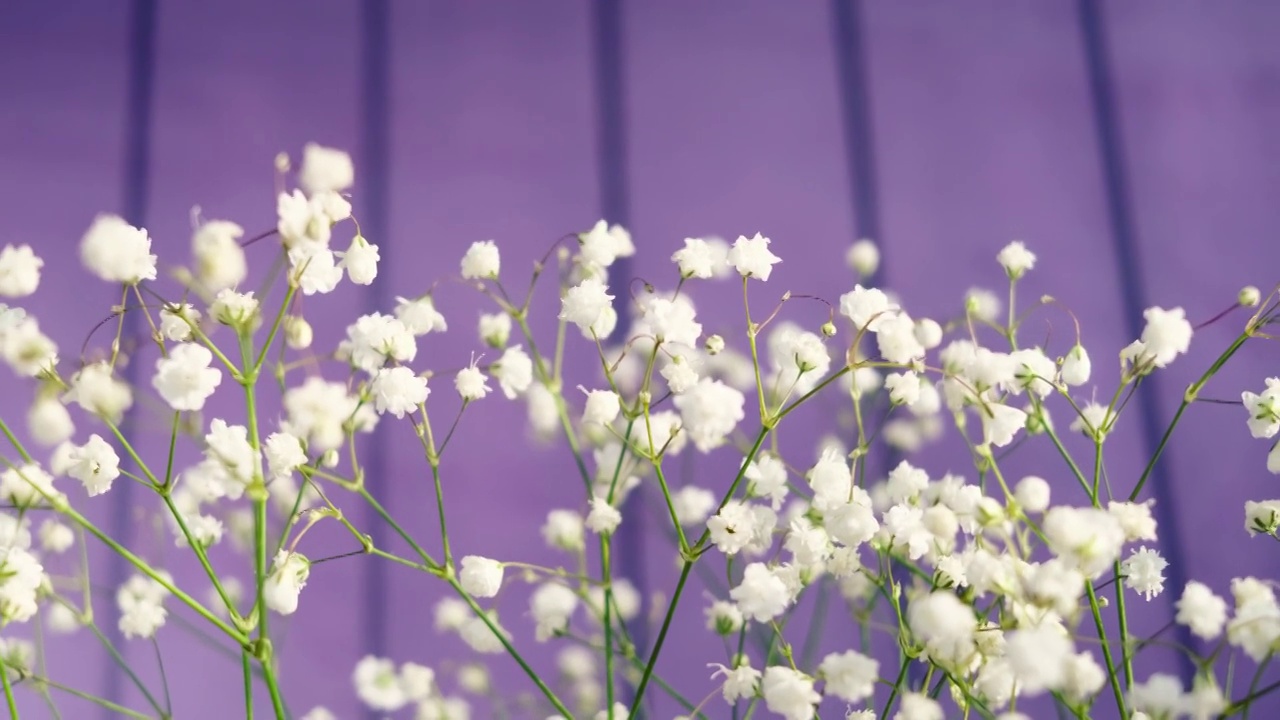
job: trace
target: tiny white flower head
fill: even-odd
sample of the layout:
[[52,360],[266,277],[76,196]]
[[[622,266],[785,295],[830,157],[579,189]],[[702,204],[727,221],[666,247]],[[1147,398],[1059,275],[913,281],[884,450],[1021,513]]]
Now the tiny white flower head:
[[725,679],[721,689],[726,702],[732,704],[740,700],[754,697],[761,678],[761,672],[753,668],[743,655],[735,659],[736,666],[732,668],[717,664],[711,664],[707,667],[718,668],[712,676],[712,680],[723,675]]
[[479,339],[491,347],[501,349],[507,344],[512,328],[512,320],[509,314],[504,312],[481,314],[477,324]]
[[845,256],[846,264],[863,278],[867,278],[875,274],[880,264],[880,253],[874,241],[867,239],[860,239],[852,244],[847,251]]
[[1264,501],[1247,501],[1245,505],[1245,529],[1252,536],[1259,534],[1270,535],[1275,535],[1280,526],[1280,500],[1268,500]]
[[34,440],[42,445],[51,447],[69,439],[74,433],[75,427],[70,414],[65,405],[52,395],[44,395],[37,398],[30,407],[27,414],[27,425],[28,431]]
[[487,241],[478,241],[471,244],[461,261],[461,274],[464,279],[497,279],[500,271],[500,255],[498,247],[493,240]]
[[821,701],[821,696],[814,688],[814,680],[800,671],[782,666],[770,666],[765,670],[761,684],[761,692],[769,710],[782,716],[787,720],[808,720],[813,717],[816,707]]
[[159,358],[156,363],[156,372],[152,380],[153,386],[168,405],[176,411],[200,411],[222,381],[222,371],[215,367],[210,367],[213,357],[211,351],[202,345],[191,343],[181,343],[170,350],[167,357]]
[[308,458],[300,438],[288,432],[274,432],[264,442],[264,454],[267,459],[269,479],[276,479],[291,475],[297,468],[307,463]]
[[458,372],[455,378],[455,388],[464,401],[468,402],[484,398],[491,390],[487,384],[487,379],[483,372],[476,366],[476,360],[474,356],[470,365]]
[[1091,360],[1083,345],[1076,343],[1064,358],[1061,369],[1061,380],[1069,386],[1079,386],[1088,382],[1091,374]]
[[234,222],[215,220],[202,223],[194,232],[192,242],[196,279],[211,292],[235,287],[247,278],[248,270],[245,250],[241,247],[239,239],[244,233],[243,228]]
[[1037,476],[1028,476],[1021,479],[1014,488],[1014,496],[1023,511],[1031,513],[1042,513],[1049,507],[1051,491],[1048,482]]
[[710,513],[716,506],[716,498],[710,490],[696,486],[691,485],[680,489],[672,494],[672,505],[678,522],[685,526],[695,525],[705,522]]
[[997,255],[997,260],[1011,280],[1017,280],[1035,265],[1036,255],[1028,250],[1022,241],[1013,241],[1003,248]]
[[41,523],[38,533],[42,550],[56,554],[62,553],[71,548],[75,541],[75,533],[70,527],[54,519],[47,519]]
[[767,622],[781,615],[791,603],[792,596],[785,582],[765,564],[757,562],[745,566],[742,582],[730,591],[730,596],[744,616],[760,622]]
[[572,551],[581,549],[584,545],[584,522],[581,515],[571,510],[557,509],[549,512],[541,531],[544,538],[548,545],[562,549]]
[[687,279],[695,278],[700,279],[713,278],[717,261],[723,262],[723,258],[706,240],[699,238],[685,238],[683,247],[672,255],[671,260],[677,264],[682,278]]
[[498,561],[480,556],[469,555],[462,558],[461,564],[460,579],[463,589],[475,597],[482,598],[490,598],[496,596],[501,586],[503,575],[503,565]]
[[356,664],[353,675],[353,681],[358,696],[365,705],[372,709],[387,712],[394,712],[405,706],[409,700],[396,671],[395,665],[391,660],[380,658],[370,655],[363,658]]
[[302,161],[298,179],[300,186],[309,194],[344,191],[354,185],[354,165],[349,154],[341,150],[323,146],[313,142],[304,146]]
[[12,298],[26,297],[34,293],[38,287],[43,260],[35,254],[29,245],[24,244],[19,246],[7,245],[0,252],[0,295]]
[[567,290],[562,300],[562,307],[559,319],[575,324],[585,333],[595,330],[606,310],[612,309],[611,302],[615,297],[608,294],[606,285],[600,278],[593,276],[585,279],[577,285]]
[[719,354],[725,350],[725,342],[723,337],[718,334],[714,334],[707,337],[704,343],[704,348],[709,355],[714,356]]
[[198,325],[202,314],[192,305],[188,303],[165,304],[160,311],[160,333],[165,339],[177,342],[186,342],[192,338],[192,325]]
[[1185,319],[1185,311],[1181,307],[1165,310],[1159,307],[1152,307],[1143,312],[1147,322],[1140,339],[1147,353],[1151,355],[1154,366],[1160,368],[1167,366],[1177,355],[1184,354],[1188,351],[1193,332],[1192,324]]
[[341,265],[346,271],[351,282],[360,285],[370,285],[376,279],[380,257],[378,247],[358,233],[353,239],[348,249],[342,255]]
[[301,591],[305,586],[310,572],[311,562],[300,553],[282,550],[276,556],[270,573],[264,582],[264,597],[267,607],[282,615],[289,615],[296,611]]
[[1001,298],[990,289],[974,287],[968,290],[965,297],[965,308],[967,313],[984,322],[995,323],[998,319],[1002,306]]
[[1145,599],[1149,600],[1163,591],[1164,587],[1163,571],[1168,565],[1167,561],[1156,551],[1148,549],[1144,546],[1135,551],[1122,564],[1125,586],[1134,590]]
[[259,304],[252,292],[240,293],[230,289],[223,289],[218,292],[210,308],[210,314],[217,322],[234,327],[239,330],[253,327],[259,319]]
[[515,399],[527,391],[533,381],[533,365],[532,360],[519,344],[507,348],[491,368],[491,373],[499,382],[501,390],[507,399]]
[[620,511],[611,505],[605,497],[595,496],[590,503],[590,511],[585,521],[586,527],[597,534],[606,535],[612,534],[621,522],[622,518]]
[[97,496],[110,490],[114,480],[120,476],[119,458],[114,449],[99,435],[93,434],[83,446],[76,446],[71,450],[68,461],[67,475],[82,482],[90,496]]
[[544,641],[566,630],[571,617],[578,605],[579,599],[574,591],[556,582],[548,582],[539,586],[530,597],[530,609],[536,625],[535,636],[540,641]]
[[729,265],[733,266],[742,277],[749,278],[753,277],[762,281],[767,281],[771,274],[773,266],[782,260],[769,250],[770,239],[757,232],[751,239],[741,235],[735,242],[729,252],[726,260]]
[[1240,306],[1245,307],[1256,307],[1261,301],[1261,291],[1255,286],[1246,286],[1240,290],[1237,296],[1237,301]]
[[310,347],[314,338],[313,327],[300,315],[287,315],[282,322],[285,343],[290,349],[299,350],[304,350]]
[[154,280],[157,275],[157,256],[151,253],[151,241],[145,229],[134,227],[118,216],[109,214],[102,214],[97,217],[81,241],[80,252],[81,261],[88,269],[100,278],[109,282],[135,284],[143,280]]
[[127,384],[113,377],[111,366],[104,362],[100,362],[83,367],[73,378],[67,398],[74,401],[87,412],[118,422],[124,413],[132,404],[133,400],[131,390]]
[[592,274],[601,274],[620,257],[634,256],[636,250],[629,232],[623,226],[615,224],[611,226],[602,218],[587,232],[578,234],[581,260]]
[[321,245],[308,243],[297,245],[289,250],[288,257],[291,265],[290,282],[301,290],[304,295],[325,294],[332,292],[341,280],[343,272],[333,251]]
[[819,666],[819,674],[827,681],[823,691],[829,695],[834,695],[849,702],[859,702],[872,696],[879,677],[879,663],[874,659],[852,650],[841,653],[828,654]]
[[1176,622],[1188,627],[1193,633],[1205,640],[1213,640],[1220,635],[1227,620],[1227,604],[1225,600],[1213,593],[1209,587],[1199,582],[1191,581],[1186,586],[1181,597],[1177,602]]
[[611,390],[589,390],[579,387],[587,396],[582,419],[583,424],[610,425],[619,415],[621,408],[619,396]]
[[426,378],[421,377],[405,366],[378,369],[374,377],[370,389],[374,399],[374,407],[379,414],[390,413],[399,419],[406,414],[411,414],[421,404],[425,402],[429,394]]
[[397,306],[394,315],[416,336],[424,335],[433,332],[442,332],[447,330],[447,322],[441,313],[435,308],[431,295],[426,295],[412,300],[397,297]]
[[1253,438],[1260,439],[1274,438],[1280,431],[1280,377],[1266,378],[1266,388],[1260,393],[1245,391],[1241,393],[1242,403],[1248,414],[1248,427]]

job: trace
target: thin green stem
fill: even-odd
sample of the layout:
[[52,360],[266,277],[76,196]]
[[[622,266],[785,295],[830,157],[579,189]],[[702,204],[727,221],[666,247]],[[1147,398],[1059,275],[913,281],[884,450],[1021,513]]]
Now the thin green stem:
[[[97,705],[125,717],[134,718],[140,720],[151,720],[151,716],[135,711],[108,700],[68,686],[46,678],[32,676],[28,679],[34,682],[42,683],[60,691]],[[18,718],[16,711],[11,710],[13,718]],[[165,717],[162,713],[160,717]]]
[[189,547],[193,550],[212,585],[227,609],[230,616],[235,623],[240,617],[234,604],[225,590],[210,562],[206,551],[196,540],[191,533],[182,514],[177,507],[168,492],[161,493],[164,501],[178,525]]
[[630,708],[628,717],[636,717],[644,697],[644,694],[668,633],[679,601],[691,572],[695,559],[691,557],[685,560],[678,580],[658,635],[643,672]]
[[248,652],[241,652],[242,661],[246,720],[253,720],[254,714],[254,709],[252,695],[253,676],[251,660],[250,656]]
[[2,655],[0,655],[0,680],[3,684],[3,688],[7,705],[12,719],[17,720],[19,716],[11,684],[9,678],[8,668]]
[[1109,679],[1120,716],[1127,717],[1125,709],[1124,695],[1116,669],[1102,616],[1100,605],[1092,581],[1086,581],[1086,589],[1091,611],[1101,643],[1101,647]]

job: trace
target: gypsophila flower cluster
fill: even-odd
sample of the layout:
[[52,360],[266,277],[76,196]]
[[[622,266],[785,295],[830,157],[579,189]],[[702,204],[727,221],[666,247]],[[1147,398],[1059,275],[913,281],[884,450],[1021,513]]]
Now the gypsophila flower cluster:
[[[850,244],[843,259],[854,275],[831,299],[777,289],[773,270],[807,262],[799,243],[753,231],[730,241],[708,236],[669,242],[667,274],[631,284],[617,262],[638,252],[629,230],[603,220],[559,240],[521,278],[524,259],[506,239],[473,241],[448,267],[462,283],[425,286],[391,304],[342,317],[338,343],[322,348],[304,299],[380,282],[378,239],[361,234],[348,196],[357,174],[347,152],[310,143],[297,166],[281,155],[275,221],[257,235],[226,219],[198,219],[187,257],[158,257],[148,231],[107,213],[94,219],[79,242],[79,260],[95,279],[116,286],[122,300],[106,323],[87,322],[84,353],[65,353],[41,328],[34,307],[46,261],[32,244],[0,248],[0,296],[32,307],[0,306],[0,358],[35,389],[20,426],[0,417],[10,450],[0,471],[0,670],[11,709],[15,693],[52,694],[38,632],[86,635],[123,659],[101,624],[111,623],[128,644],[194,626],[244,665],[246,715],[259,699],[278,720],[288,716],[278,677],[292,662],[276,641],[307,604],[312,580],[348,573],[356,556],[429,579],[440,594],[413,602],[428,613],[427,629],[466,649],[463,657],[425,642],[416,658],[325,658],[349,667],[353,698],[378,716],[440,720],[502,715],[539,718],[726,717],[943,719],[1052,717],[1205,718],[1242,714],[1268,700],[1267,664],[1280,645],[1280,604],[1272,576],[1238,577],[1222,588],[1182,577],[1149,492],[1180,420],[1235,352],[1266,338],[1278,315],[1276,297],[1245,287],[1232,306],[1250,312],[1234,341],[1187,390],[1153,457],[1137,475],[1107,469],[1108,450],[1127,427],[1131,396],[1156,391],[1165,368],[1187,363],[1203,308],[1146,308],[1141,333],[1123,348],[1098,349],[1067,307],[1050,297],[1017,305],[1018,293],[1039,271],[1032,244],[1014,240],[994,254],[990,276],[957,299],[951,316],[926,317],[878,282],[881,250],[868,238]],[[458,474],[452,437],[480,408],[506,407],[572,460],[573,476],[555,476],[533,461],[517,480],[554,502],[522,531],[541,542],[505,558],[459,527],[443,490],[455,483],[500,482]],[[1251,463],[1280,475],[1280,378],[1269,376],[1241,391],[1241,432],[1268,444]],[[111,535],[93,519],[123,483],[142,497],[132,514],[165,540],[154,550]],[[671,571],[644,594],[625,574],[617,539],[637,527],[647,549],[667,541]],[[465,356],[447,357],[433,337],[461,321],[443,296],[459,288],[484,300]],[[423,453],[421,470],[366,463],[363,440],[383,424]],[[1280,498],[1247,501],[1239,543],[1280,539]],[[426,478],[435,506],[393,505],[375,493],[407,477]],[[119,556],[130,572],[109,589],[84,548],[96,542]],[[696,299],[717,291],[742,302],[741,315],[704,316]],[[304,720],[330,720],[338,714],[302,696],[292,705]],[[354,550],[324,557],[315,527],[342,536]],[[1171,647],[1191,660],[1182,676],[1146,650]],[[1160,614],[1168,623],[1140,637],[1128,613]],[[169,715],[136,675],[147,703],[135,716]],[[947,459],[922,451],[944,437],[963,452]],[[260,284],[257,269],[275,263],[283,290]],[[1099,357],[1117,363],[1119,379],[1094,378]],[[555,284],[555,301],[540,304],[537,283]],[[535,335],[531,318],[555,327],[553,338]],[[1041,448],[1034,469],[1012,457]],[[1054,323],[1047,337],[1027,323]],[[420,538],[407,527],[439,527]]]

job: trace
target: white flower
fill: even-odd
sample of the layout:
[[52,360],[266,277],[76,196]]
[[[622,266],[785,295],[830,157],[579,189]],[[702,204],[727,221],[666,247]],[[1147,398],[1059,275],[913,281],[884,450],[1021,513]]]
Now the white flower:
[[705,611],[707,629],[724,636],[739,632],[745,622],[743,614],[734,604],[721,600],[715,600]]
[[75,427],[69,412],[63,403],[53,396],[45,395],[36,399],[28,409],[27,418],[28,432],[36,442],[46,446],[53,446],[70,438],[74,433]]
[[71,528],[55,519],[47,519],[41,523],[38,533],[42,549],[48,552],[59,554],[69,549],[75,543],[75,533]]
[[999,447],[1007,445],[1012,441],[1018,430],[1024,428],[1026,423],[1027,413],[1023,410],[998,403],[993,401],[983,405],[979,412],[982,422],[984,437],[984,442]]
[[853,243],[846,252],[845,259],[848,266],[864,278],[873,275],[879,267],[880,261],[880,253],[876,245],[872,240],[863,238]]
[[1019,691],[1028,696],[1040,694],[1048,690],[1057,690],[1065,681],[1066,662],[1074,653],[1071,640],[1063,630],[1051,623],[1035,627],[1018,629],[1006,634],[1006,657],[1017,681]]
[[485,374],[476,366],[474,358],[471,364],[458,372],[455,377],[455,388],[464,401],[468,402],[484,398],[490,391]]
[[210,422],[210,429],[205,437],[207,458],[218,461],[231,484],[232,491],[238,498],[238,493],[251,481],[258,467],[258,454],[249,442],[247,427],[239,425],[229,425],[222,419],[216,418]]
[[1113,427],[1117,416],[1109,411],[1108,406],[1095,402],[1090,402],[1080,408],[1080,413],[1070,425],[1070,430],[1082,432],[1087,437],[1100,442],[1104,440]]
[[281,549],[275,557],[271,572],[265,580],[263,592],[267,607],[282,615],[289,615],[296,611],[301,591],[305,587],[310,571],[311,563],[306,557],[299,553]]
[[944,720],[944,714],[940,704],[924,693],[903,693],[899,706],[898,712],[893,716],[893,720]]
[[695,319],[695,311],[688,299],[680,298],[673,300],[662,298],[654,298],[645,306],[644,316],[658,342],[668,342],[696,348],[703,327]]
[[1014,489],[1014,495],[1019,505],[1025,512],[1036,513],[1043,513],[1049,506],[1051,489],[1047,481],[1037,476],[1027,476],[1018,482]]
[[854,289],[840,297],[840,312],[852,321],[856,330],[864,329],[875,332],[882,320],[899,310],[898,305],[891,302],[884,292],[875,288],[865,288],[860,285],[855,285]]
[[1268,535],[1274,535],[1280,527],[1280,500],[1268,500],[1259,502],[1253,501],[1247,501],[1245,505],[1245,529],[1252,536],[1260,533]]
[[222,370],[209,366],[213,359],[212,352],[202,345],[190,343],[182,343],[172,348],[166,357],[162,357],[156,361],[156,372],[152,380],[153,386],[171,408],[178,411],[200,411],[222,380]]
[[54,371],[58,360],[57,346],[52,339],[40,331],[36,318],[26,316],[0,331],[0,353],[18,375],[32,377]]
[[69,457],[69,466],[67,472],[69,476],[82,482],[90,496],[96,496],[109,491],[114,480],[120,476],[119,457],[113,448],[99,435],[93,434],[83,446],[73,447]]
[[817,705],[821,700],[821,695],[815,691],[813,679],[796,670],[781,666],[770,666],[764,672],[761,689],[767,708],[789,720],[810,720],[813,716]]
[[878,349],[883,357],[890,362],[900,364],[909,364],[925,355],[925,349],[916,337],[914,321],[905,313],[899,312],[884,317],[877,323],[875,331]]
[[781,459],[771,453],[757,453],[751,464],[744,470],[744,479],[748,481],[747,490],[748,497],[769,498],[775,511],[780,506],[787,493],[787,469]]
[[572,590],[556,582],[548,582],[539,586],[530,596],[530,609],[536,625],[535,636],[540,641],[544,641],[567,629],[569,621],[578,604],[578,597]]
[[435,331],[443,332],[447,330],[447,322],[441,313],[435,308],[431,295],[425,295],[416,299],[410,300],[403,298],[397,298],[397,306],[394,314],[412,334],[419,336]]
[[742,392],[719,381],[703,378],[693,387],[674,398],[674,405],[681,414],[683,428],[700,452],[707,452],[721,445],[744,417],[745,396]]
[[984,322],[995,323],[1000,313],[1002,305],[999,295],[987,289],[974,287],[967,290],[965,298],[965,307],[967,313]]
[[752,542],[755,519],[750,505],[737,500],[731,500],[706,522],[710,538],[717,548],[726,555],[733,555],[744,549]]
[[1076,702],[1081,702],[1094,697],[1106,682],[1107,675],[1090,653],[1084,652],[1068,657],[1063,664],[1064,675],[1061,690],[1070,699]]
[[1168,311],[1155,306],[1144,311],[1144,317],[1147,323],[1140,338],[1146,352],[1150,354],[1155,367],[1165,367],[1178,355],[1188,351],[1193,331],[1191,324],[1186,320],[1183,308],[1178,307]]
[[672,505],[678,522],[682,525],[696,525],[706,521],[717,502],[714,494],[707,489],[690,485],[672,493]]
[[512,320],[510,315],[504,312],[481,314],[477,324],[479,337],[482,342],[494,348],[502,348],[507,344],[512,328]]
[[271,434],[264,443],[264,454],[267,460],[269,475],[272,479],[284,477],[289,475],[300,466],[306,464],[308,459],[300,439],[296,436],[286,432],[277,432]]
[[824,692],[850,702],[858,702],[872,696],[879,677],[879,663],[874,659],[852,650],[841,653],[834,653],[826,655],[819,667],[819,673],[826,681]]
[[662,367],[660,373],[667,383],[668,387],[673,394],[680,394],[692,387],[698,382],[699,376],[692,364],[682,355],[676,355]]
[[685,246],[672,255],[671,260],[677,264],[682,277],[686,279],[693,278],[705,279],[713,277],[717,261],[723,264],[723,259],[706,240],[699,238],[686,238],[684,242]]
[[462,558],[461,569],[459,576],[463,589],[475,597],[482,598],[488,598],[496,596],[500,588],[503,577],[503,566],[500,562],[481,556],[469,555]]
[[585,522],[587,528],[598,534],[607,535],[614,532],[622,520],[621,513],[604,498],[597,496],[590,501],[590,511]]
[[10,622],[25,622],[37,613],[37,594],[44,577],[44,570],[36,556],[24,549],[14,546],[0,549],[0,624],[6,624]]
[[617,394],[610,390],[593,390],[587,391],[583,389],[587,396],[582,421],[585,424],[607,425],[612,423],[620,413],[620,400]]
[[68,398],[74,401],[85,411],[117,422],[123,414],[132,404],[132,395],[127,384],[114,378],[111,367],[104,362],[87,365],[74,376]]
[[406,414],[410,414],[421,404],[425,402],[429,394],[426,379],[414,373],[410,368],[403,366],[379,369],[374,376],[370,388],[376,411],[380,414],[388,412],[400,419]]
[[392,661],[370,655],[364,657],[356,664],[353,676],[353,681],[358,696],[363,703],[372,709],[387,712],[394,712],[405,706],[409,700]]
[[1044,516],[1042,528],[1050,548],[1058,557],[1078,568],[1088,577],[1097,577],[1117,560],[1126,536],[1122,525],[1114,516],[1100,509],[1058,506],[1049,509]]
[[34,253],[29,245],[24,244],[19,246],[7,245],[0,252],[0,295],[12,298],[29,296],[36,291],[40,280],[40,272],[44,261]]
[[1142,540],[1153,541],[1157,539],[1157,531],[1156,522],[1151,514],[1150,501],[1140,503],[1111,501],[1108,505],[1107,511],[1118,520],[1125,533],[1126,541],[1131,542]]
[[322,192],[346,190],[354,184],[354,167],[350,155],[341,150],[323,146],[313,142],[304,145],[302,163],[298,178],[299,184],[309,195]]
[[822,512],[837,508],[849,501],[853,485],[851,470],[839,452],[832,448],[826,448],[815,465],[811,469],[808,474],[809,483],[814,493],[813,503],[815,508]]
[[399,673],[401,684],[410,700],[419,702],[429,698],[435,693],[435,672],[431,668],[407,661],[400,668]]
[[1209,587],[1197,581],[1192,581],[1187,583],[1182,595],[1176,603],[1177,610],[1176,621],[1188,627],[1192,633],[1207,641],[1219,637],[1227,620],[1227,604],[1225,600],[1213,593]]
[[591,332],[607,309],[611,309],[611,302],[614,296],[608,294],[606,285],[600,278],[593,276],[585,279],[577,285],[567,290],[562,300],[562,308],[559,319],[575,324],[585,333]]
[[344,383],[326,381],[320,377],[313,376],[284,392],[283,402],[287,415],[287,430],[307,442],[312,449],[322,451],[335,449],[341,446],[346,436],[343,426],[357,411],[358,399],[350,396]]
[[165,587],[152,578],[140,575],[134,575],[117,591],[116,598],[121,614],[119,621],[119,627],[125,638],[146,638],[153,637],[158,629],[164,625],[167,619],[167,612],[162,603],[170,593]]
[[581,549],[584,544],[584,522],[582,516],[572,510],[557,509],[549,512],[541,531],[544,539],[548,545],[571,551]]
[[1280,643],[1280,608],[1270,584],[1251,577],[1233,579],[1231,586],[1236,606],[1235,617],[1228,623],[1227,634],[1229,643],[1242,649],[1254,662],[1260,662],[1272,653]]
[[724,699],[732,705],[741,699],[748,699],[754,696],[762,674],[743,660],[738,666],[731,669],[723,665],[709,663],[708,667],[718,668],[712,675],[713,680],[720,676],[726,678],[721,688]]
[[1280,377],[1273,377],[1266,380],[1266,389],[1260,394],[1247,391],[1242,393],[1242,402],[1249,416],[1248,425],[1252,436],[1259,439],[1275,437],[1280,430]]
[[533,364],[531,359],[519,344],[506,349],[502,355],[491,367],[491,373],[498,381],[505,397],[509,399],[514,399],[527,390],[533,381]]
[[727,264],[734,267],[737,272],[744,278],[753,277],[766,282],[771,274],[773,265],[781,262],[781,258],[775,255],[769,250],[770,239],[757,232],[752,238],[741,236],[735,241],[726,258]]
[[327,249],[331,236],[332,223],[346,218],[351,208],[337,193],[325,192],[316,194],[309,198],[301,191],[296,189],[290,193],[280,193],[277,197],[277,230],[286,247],[292,249],[306,246],[315,249]]
[[1035,266],[1036,255],[1028,250],[1022,241],[1013,241],[1002,249],[997,255],[997,260],[1011,280],[1016,280]]
[[1088,382],[1091,374],[1091,363],[1089,355],[1083,346],[1077,343],[1068,353],[1064,359],[1061,369],[1061,380],[1069,386],[1079,386]]
[[1273,445],[1271,450],[1268,455],[1266,467],[1268,471],[1274,474],[1280,474],[1280,442],[1278,442]]
[[613,264],[618,257],[627,257],[635,254],[636,250],[628,231],[620,225],[610,225],[604,220],[600,220],[588,231],[577,235],[579,241],[581,260],[595,273],[599,273]]
[[210,315],[220,323],[239,328],[249,327],[257,322],[258,316],[259,304],[252,292],[239,293],[229,289],[224,289],[219,291],[210,307]]
[[103,214],[97,217],[82,239],[80,249],[80,257],[83,264],[98,277],[109,282],[135,284],[142,280],[153,280],[157,277],[156,255],[151,254],[151,241],[145,229],[135,228],[117,215]]
[[245,250],[239,245],[239,239],[244,233],[243,228],[234,222],[216,220],[203,223],[194,231],[192,242],[196,277],[205,288],[212,292],[237,286],[246,279],[248,272]]
[[791,603],[792,597],[785,583],[765,563],[750,563],[745,569],[742,581],[730,591],[730,596],[744,616],[760,622],[766,622],[780,616]]
[[885,376],[884,385],[888,391],[891,402],[901,405],[912,405],[919,399],[921,386],[919,377],[913,372],[909,372],[895,373]]
[[411,362],[416,356],[417,348],[415,337],[399,319],[379,313],[361,316],[355,323],[348,327],[346,332],[351,364],[360,369],[372,374],[389,360],[401,363]]
[[361,285],[370,285],[376,279],[380,257],[378,246],[369,242],[362,235],[357,234],[346,252],[342,254],[341,266],[346,270],[351,282]]
[[1183,686],[1178,678],[1169,674],[1157,673],[1152,675],[1144,682],[1134,682],[1129,689],[1129,702],[1134,710],[1144,712],[1154,718],[1174,718],[1181,715],[1184,698]]
[[500,255],[499,250],[494,241],[479,241],[471,244],[461,260],[461,274],[464,279],[497,279],[500,269]]
[[977,621],[972,610],[949,591],[942,590],[918,597],[907,605],[907,624],[911,631],[924,646],[930,660],[948,666],[958,667],[965,665],[976,650],[974,634],[977,630]]
[[289,249],[288,256],[293,271],[289,279],[300,288],[304,295],[327,294],[336,288],[342,277],[342,268],[338,264],[334,252],[323,246],[315,244],[302,244]]
[[167,304],[160,310],[160,333],[165,339],[177,342],[185,342],[192,338],[192,325],[198,325],[202,314],[191,304],[174,303],[176,304]]

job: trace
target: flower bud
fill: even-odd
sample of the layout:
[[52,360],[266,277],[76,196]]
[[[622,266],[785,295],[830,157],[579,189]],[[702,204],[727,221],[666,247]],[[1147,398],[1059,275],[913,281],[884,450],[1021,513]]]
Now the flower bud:
[[1245,307],[1255,307],[1260,303],[1261,299],[1260,290],[1254,286],[1247,286],[1238,292],[1237,300],[1240,306]]
[[820,331],[824,337],[832,337],[836,335],[837,329],[834,323],[829,321],[820,326]]
[[304,350],[312,345],[313,337],[313,330],[309,323],[301,316],[287,316],[284,321],[285,342],[289,348],[296,350]]
[[878,268],[880,261],[880,253],[874,242],[869,239],[861,239],[854,243],[846,253],[846,261],[849,267],[864,277],[872,276]]
[[1079,386],[1087,383],[1091,374],[1091,361],[1087,352],[1081,344],[1077,343],[1068,353],[1062,362],[1061,373],[1061,380],[1069,386]]
[[712,355],[716,355],[723,351],[725,347],[725,343],[724,338],[717,334],[713,334],[705,339],[704,347],[708,354]]

